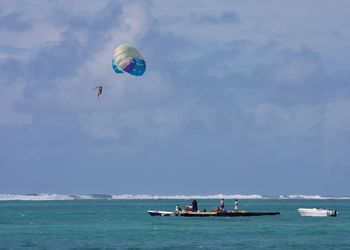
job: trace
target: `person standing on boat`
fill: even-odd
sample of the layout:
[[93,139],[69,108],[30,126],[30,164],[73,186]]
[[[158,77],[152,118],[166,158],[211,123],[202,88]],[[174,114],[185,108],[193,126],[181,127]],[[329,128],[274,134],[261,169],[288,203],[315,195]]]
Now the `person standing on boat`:
[[223,211],[224,209],[224,199],[223,197],[220,201],[220,210]]
[[238,202],[236,198],[235,200],[234,207],[234,211],[237,212],[238,212],[239,208],[238,207]]
[[197,201],[194,199],[192,202],[192,210],[193,212],[197,212],[198,210]]

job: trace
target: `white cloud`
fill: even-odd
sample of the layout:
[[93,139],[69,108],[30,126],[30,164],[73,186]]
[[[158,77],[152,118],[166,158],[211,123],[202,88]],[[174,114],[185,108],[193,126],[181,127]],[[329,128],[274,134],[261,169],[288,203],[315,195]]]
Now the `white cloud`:
[[[81,124],[84,130],[91,135],[98,138],[110,138],[119,139],[125,128],[130,128],[140,134],[145,134],[162,137],[185,127],[192,122],[198,122],[208,127],[212,126],[216,122],[211,119],[216,110],[208,105],[203,105],[204,101],[190,97],[180,97],[175,84],[175,76],[166,76],[149,67],[143,77],[137,78],[126,75],[115,75],[111,68],[112,50],[118,45],[125,42],[134,44],[142,53],[142,40],[149,30],[150,25],[154,24],[153,13],[165,13],[172,17],[189,17],[194,13],[190,9],[180,13],[174,9],[167,9],[158,2],[153,4],[152,14],[145,3],[132,2],[121,6],[122,12],[118,24],[105,31],[104,36],[110,39],[95,48],[91,57],[81,65],[72,78],[55,80],[51,84],[55,87],[37,91],[32,100],[43,105],[49,103],[59,109],[76,113],[81,119]],[[231,27],[230,32],[221,28],[206,27],[210,30],[199,29],[198,22],[194,22],[187,26],[179,26],[173,27],[168,23],[158,22],[162,30],[186,37],[195,41],[192,46],[197,48],[192,51],[190,45],[188,53],[179,54],[170,60],[181,61],[196,60],[204,56],[206,49],[210,51],[209,55],[215,55],[214,51],[226,52],[222,47],[207,47],[208,44],[225,44],[228,53],[235,54],[229,47],[231,43],[233,47],[237,41],[242,49],[237,52],[229,65],[226,60],[222,60],[222,64],[213,65],[207,73],[218,76],[217,70],[224,70],[220,74],[224,80],[229,74],[246,72],[251,73],[253,68],[259,64],[270,65],[283,53],[283,45],[289,46],[286,42],[266,49],[272,37],[277,37],[284,32],[278,25],[269,25],[274,19],[270,17],[262,23],[261,29],[270,31],[265,34],[255,26],[255,20],[247,21],[247,13],[241,12],[248,6],[241,3],[237,5],[232,5],[227,2],[230,8],[237,13],[240,27]],[[321,121],[321,108],[316,106],[300,106],[291,108],[272,105],[267,101],[255,106],[250,106],[243,111],[254,123],[258,127],[265,127],[286,135],[290,133],[305,135]],[[300,83],[317,74],[320,67],[319,61],[296,57],[275,66],[270,75],[275,82],[292,83]],[[18,46],[25,46],[32,48],[48,41],[59,41],[61,37],[61,32],[68,28],[63,25],[58,28],[49,22],[41,27],[41,21],[48,16],[43,11],[37,19],[34,15],[29,16],[34,22],[32,35],[25,32],[17,38],[22,44],[14,44]],[[95,92],[92,88],[101,81],[105,88],[101,100],[97,104]],[[208,12],[212,3],[206,2],[202,7],[197,9],[199,15],[207,16]],[[88,7],[90,15],[94,15],[105,6],[105,3],[98,6],[95,12],[93,6]],[[213,15],[217,17],[224,13],[227,9],[214,7]],[[14,120],[25,122],[29,121],[28,117],[22,114]],[[256,9],[252,10],[258,14],[257,19],[265,16]],[[5,109],[14,114],[13,101],[11,106]],[[80,41],[84,41],[88,36],[82,32]],[[1,37],[0,43],[9,42],[8,38]],[[337,126],[329,122],[330,129]],[[292,45],[298,48],[303,42]],[[19,90],[16,98],[22,98]],[[269,13],[272,9],[268,8],[264,10]],[[31,43],[23,43],[28,39]],[[262,35],[267,39],[260,39]],[[50,5],[44,8],[50,9]]]
[[340,98],[342,99],[337,99],[327,104],[325,109],[324,116],[324,122],[325,120],[324,128],[324,132],[325,132],[327,136],[341,135],[344,133],[349,133],[350,131],[350,99]]
[[266,135],[301,138],[301,137],[306,138],[312,136],[318,136],[326,140],[335,140],[340,136],[350,133],[350,99],[346,98],[340,98],[331,100],[322,104],[305,104],[292,107],[264,102],[256,105],[243,108],[242,111],[247,119],[251,124],[254,130]]
[[[133,131],[134,134],[141,138],[149,140],[166,137],[177,131],[181,130],[193,122],[200,123],[208,127],[212,126],[213,122],[211,118],[214,110],[191,97],[186,97],[182,96],[177,92],[171,79],[163,76],[159,73],[150,71],[141,77],[134,77],[127,75],[113,75],[105,85],[104,92],[98,102],[96,99],[96,92],[86,88],[78,97],[79,92],[71,93],[66,93],[69,88],[61,87],[62,92],[56,92],[60,95],[57,97],[61,106],[68,110],[74,110],[79,113],[81,128],[90,135],[96,138],[108,138],[116,140],[120,139],[125,131]],[[79,80],[82,76],[78,76],[76,83],[80,88],[84,88]],[[73,106],[77,104],[77,99],[81,101],[77,106]]]
[[[120,139],[125,131],[132,131],[140,137],[150,139],[161,138],[181,129],[193,121],[200,122],[209,126],[212,122],[209,116],[211,111],[200,111],[200,105],[195,101],[178,96],[173,88],[173,80],[159,72],[155,71],[150,66],[142,77],[134,77],[127,74],[115,74],[111,67],[111,62],[113,49],[120,44],[126,42],[137,45],[139,40],[145,35],[152,20],[147,7],[142,4],[133,3],[123,6],[121,21],[117,26],[111,28],[106,35],[112,38],[91,59],[85,62],[73,78],[58,81],[55,88],[42,93],[36,97],[44,103],[49,100],[55,101],[58,106],[63,109],[77,112],[82,129],[92,136],[100,139],[107,138],[116,140]],[[100,101],[96,101],[96,92],[91,88],[101,82],[104,88]]]
[[313,61],[301,59],[294,59],[282,64],[278,65],[274,68],[271,76],[273,81],[279,84],[300,84],[305,82],[306,80],[314,78],[320,71],[320,63],[316,61]]
[[30,49],[32,50],[39,46],[49,42],[57,42],[61,40],[63,29],[56,27],[50,19],[51,11],[51,6],[47,2],[43,1],[38,5],[34,5],[26,1],[9,1],[6,5],[5,12],[0,14],[18,13],[30,24],[30,28],[21,32],[19,32],[8,30],[0,30],[0,45],[8,45],[24,49]]
[[[348,7],[348,1],[338,0],[330,2],[326,0],[314,1],[283,1],[269,0],[262,6],[259,1],[222,1],[218,4],[214,4],[210,1],[179,1],[171,3],[167,2],[154,1],[152,12],[159,20],[160,30],[174,34],[195,42],[197,45],[212,46],[210,49],[220,48],[227,43],[242,40],[250,41],[259,46],[273,42],[279,43],[282,48],[297,50],[303,47],[309,47],[316,51],[321,52],[321,57],[324,61],[329,75],[335,75],[340,72],[347,71],[347,67],[350,63],[350,57],[343,54],[349,54],[350,34],[347,23],[349,22]],[[228,11],[236,11],[240,22],[229,25],[225,23],[213,26],[204,25],[195,21],[190,18],[192,14],[219,16]],[[329,32],[336,32],[343,36],[328,36]],[[175,20],[182,20],[181,26]],[[252,63],[260,58],[253,58]]]
[[258,128],[259,133],[266,134],[272,136],[295,137],[304,137],[315,136],[315,133],[320,133],[320,128],[323,116],[322,108],[318,106],[306,105],[302,105],[294,107],[285,107],[280,105],[265,103],[260,103],[255,106],[247,107],[243,111],[248,118],[252,123],[253,128]]
[[12,85],[5,85],[1,87],[0,96],[1,103],[0,108],[0,125],[26,125],[32,123],[32,115],[22,112],[18,112],[16,109],[16,104],[24,102],[23,95],[24,88],[25,86],[21,84],[14,84]]
[[[81,116],[81,126],[86,132],[99,139],[108,138],[116,140],[120,139],[125,131],[131,132],[139,139],[145,139],[151,141],[157,139],[171,136],[175,134],[194,122],[200,123],[209,128],[212,124],[212,110],[208,109],[204,111],[200,104],[195,102],[186,100],[183,104],[179,104],[178,100],[174,101],[164,101],[153,106],[146,107],[141,104],[118,110],[116,108],[115,112],[101,110],[100,112],[82,113]],[[173,96],[172,98],[177,98]]]

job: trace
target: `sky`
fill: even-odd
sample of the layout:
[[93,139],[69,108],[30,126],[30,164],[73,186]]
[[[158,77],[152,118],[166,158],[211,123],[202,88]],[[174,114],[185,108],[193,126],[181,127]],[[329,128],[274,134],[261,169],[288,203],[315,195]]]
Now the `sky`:
[[[292,194],[349,195],[350,150],[350,2],[346,0],[267,0],[262,3],[258,0],[194,0],[190,1],[148,0],[144,1],[88,0],[41,0],[37,1],[15,0],[0,0],[0,193],[18,194],[39,193],[83,194],[156,194],[161,195],[184,194],[254,194],[269,195]],[[114,48],[126,42],[139,50],[146,60],[147,68],[144,76],[136,77],[127,74],[115,74],[111,66]],[[105,87],[102,95],[98,101],[94,87],[100,83]]]

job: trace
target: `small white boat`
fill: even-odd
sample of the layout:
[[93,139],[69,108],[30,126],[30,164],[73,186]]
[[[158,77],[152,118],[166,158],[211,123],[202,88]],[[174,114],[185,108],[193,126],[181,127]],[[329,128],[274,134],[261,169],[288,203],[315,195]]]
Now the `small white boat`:
[[337,216],[338,212],[335,210],[331,210],[319,208],[299,208],[298,211],[299,212],[301,216],[305,216],[322,217],[331,217]]
[[146,211],[152,216],[177,216],[178,214],[173,212],[167,211],[151,210]]

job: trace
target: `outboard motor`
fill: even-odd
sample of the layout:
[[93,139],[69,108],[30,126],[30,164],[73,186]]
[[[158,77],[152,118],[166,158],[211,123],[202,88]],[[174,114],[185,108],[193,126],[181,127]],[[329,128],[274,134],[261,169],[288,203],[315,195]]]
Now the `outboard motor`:
[[335,210],[328,210],[327,212],[327,216],[334,217],[337,215],[337,211]]

